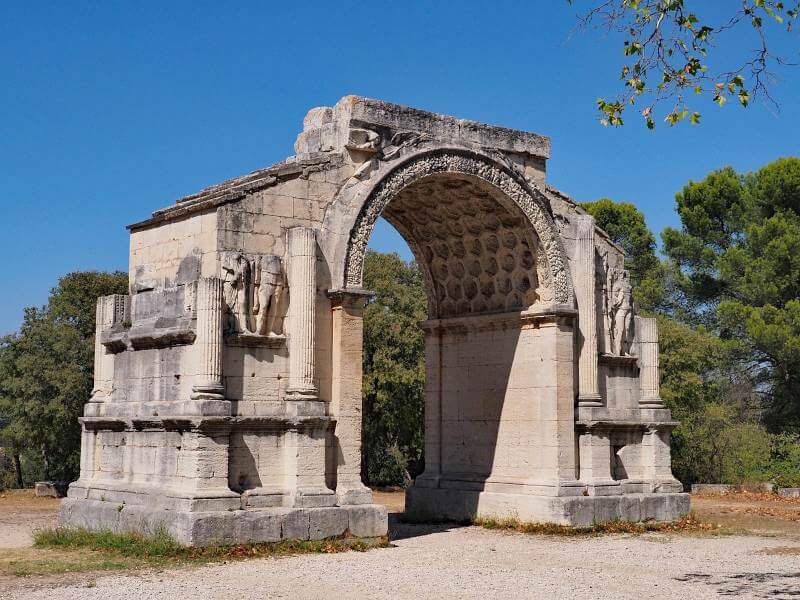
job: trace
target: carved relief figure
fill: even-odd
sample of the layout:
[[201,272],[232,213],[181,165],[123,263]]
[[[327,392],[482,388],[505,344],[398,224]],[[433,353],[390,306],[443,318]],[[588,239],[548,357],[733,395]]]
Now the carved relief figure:
[[227,252],[223,255],[222,266],[224,277],[224,296],[226,307],[226,330],[233,333],[246,333],[260,335],[277,335],[276,327],[279,299],[283,289],[282,261],[278,256],[270,255],[260,256],[250,259],[242,253],[234,252]]
[[535,290],[538,303],[547,304],[554,302],[554,296],[551,289],[547,286],[543,285],[543,282],[547,280],[546,277],[544,261],[538,260],[536,265],[537,277],[537,286]]
[[255,332],[259,335],[277,335],[276,321],[278,316],[279,302],[284,286],[281,259],[275,254],[257,258],[257,284],[254,291],[254,306],[253,313],[256,317]]
[[599,348],[600,352],[609,354],[612,352],[611,339],[611,331],[612,327],[611,323],[609,303],[610,290],[608,284],[613,282],[610,277],[608,258],[608,251],[604,252],[598,252],[599,260],[598,268],[596,272],[597,307],[600,312],[601,317],[598,321],[599,332],[598,339],[601,343]]
[[611,354],[625,356],[629,355],[630,341],[633,317],[632,292],[628,272],[621,269],[613,269],[614,278],[609,288],[611,292],[609,298],[609,311],[611,347]]
[[231,252],[225,252],[222,258],[222,266],[224,285],[224,299],[226,306],[226,330],[234,332],[246,331],[247,301],[246,289],[249,278],[249,263],[241,253]]
[[359,180],[367,179],[370,175],[377,165],[377,160],[373,158],[380,148],[381,139],[379,134],[374,131],[367,129],[354,128],[350,130],[347,144],[345,146],[349,151],[354,164],[359,165],[353,175],[353,177]]

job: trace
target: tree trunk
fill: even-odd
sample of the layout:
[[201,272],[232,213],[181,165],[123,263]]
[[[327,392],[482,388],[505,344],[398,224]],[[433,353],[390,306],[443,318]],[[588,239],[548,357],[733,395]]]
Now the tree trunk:
[[48,453],[46,445],[42,443],[41,449],[41,453],[43,461],[44,469],[44,478],[47,482],[51,480],[50,465]]
[[16,481],[17,487],[21,489],[24,488],[24,482],[21,464],[20,453],[13,453],[13,461]]

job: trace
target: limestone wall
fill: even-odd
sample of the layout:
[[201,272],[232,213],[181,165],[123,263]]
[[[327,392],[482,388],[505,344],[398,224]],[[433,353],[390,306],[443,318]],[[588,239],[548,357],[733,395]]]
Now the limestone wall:
[[160,287],[190,282],[202,277],[214,276],[217,272],[217,241],[218,231],[216,210],[196,211],[171,220],[139,227],[131,225],[129,270],[132,289]]

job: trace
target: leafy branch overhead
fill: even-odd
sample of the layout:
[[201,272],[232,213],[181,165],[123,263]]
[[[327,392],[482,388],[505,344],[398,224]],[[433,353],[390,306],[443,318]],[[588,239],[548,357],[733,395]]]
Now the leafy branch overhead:
[[[636,105],[649,129],[656,127],[656,107],[663,111],[665,122],[672,126],[685,120],[697,125],[702,117],[696,106],[699,98],[706,96],[722,107],[731,99],[746,108],[754,98],[761,97],[777,108],[778,104],[769,90],[775,79],[772,68],[794,64],[785,57],[773,53],[767,39],[778,28],[790,34],[800,10],[800,0],[785,2],[773,0],[732,0],[708,2],[676,0],[605,0],[579,16],[579,30],[592,28],[622,35],[624,58],[620,76],[624,89],[614,100],[599,98],[597,104],[603,125],[621,126],[625,110]],[[717,22],[708,21],[700,14],[700,10],[725,15]],[[579,3],[574,0],[567,0],[571,6]],[[744,54],[734,56],[740,48]],[[723,64],[728,58],[733,64]]]

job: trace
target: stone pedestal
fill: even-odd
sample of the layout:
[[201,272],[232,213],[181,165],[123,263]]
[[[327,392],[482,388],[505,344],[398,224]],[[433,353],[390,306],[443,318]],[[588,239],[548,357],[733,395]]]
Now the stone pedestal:
[[610,437],[610,432],[601,428],[594,428],[581,433],[579,437],[580,471],[580,480],[587,485],[587,493],[591,496],[602,496],[618,494],[622,492],[619,481],[615,481],[612,475],[613,454]]

